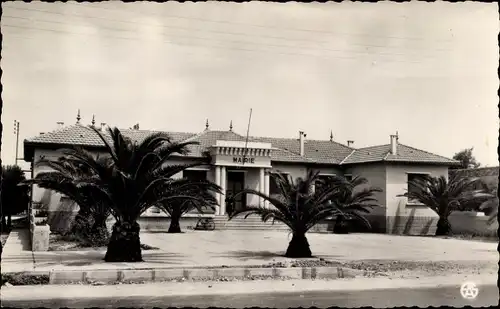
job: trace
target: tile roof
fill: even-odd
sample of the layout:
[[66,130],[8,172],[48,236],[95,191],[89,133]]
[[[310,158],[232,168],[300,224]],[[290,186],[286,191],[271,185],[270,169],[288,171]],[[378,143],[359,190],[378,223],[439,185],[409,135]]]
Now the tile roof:
[[[457,162],[453,160],[400,144],[398,144],[398,156],[389,155],[390,145],[384,145],[355,149],[336,142],[325,140],[305,140],[304,156],[300,155],[299,139],[287,138],[259,137],[250,136],[249,142],[262,142],[272,144],[273,150],[271,154],[271,161],[298,163],[325,164],[355,164],[380,161],[391,162],[405,162],[434,163],[452,165]],[[98,136],[90,127],[76,124],[25,140],[25,151],[36,147],[40,147],[44,144],[71,145],[103,147],[103,143]],[[190,151],[189,157],[198,157],[209,147],[215,145],[217,140],[238,141],[245,141],[246,137],[231,131],[223,131],[207,130],[198,134],[178,132],[164,132],[171,135],[174,142],[198,141],[200,145],[192,145],[188,147]],[[135,141],[141,142],[149,134],[161,131],[119,129],[123,134]],[[104,135],[109,138],[107,131],[103,131]]]
[[368,147],[357,149],[342,162],[342,164],[354,164],[383,161],[384,162],[418,163],[430,163],[435,164],[456,165],[460,163],[458,161],[434,154],[418,149],[399,143],[397,145],[397,154],[395,155],[391,154],[391,144]]
[[[77,124],[66,127],[42,134],[38,136],[31,138],[25,140],[25,143],[42,144],[63,144],[83,146],[104,146],[104,144],[98,135],[88,126]],[[144,138],[153,133],[157,133],[162,131],[131,130],[133,129],[120,129],[123,135],[130,138],[135,141],[141,142]],[[173,141],[178,142],[186,139],[195,135],[196,134],[190,133],[172,132],[170,135]],[[110,139],[107,129],[102,131],[102,132],[105,137]]]

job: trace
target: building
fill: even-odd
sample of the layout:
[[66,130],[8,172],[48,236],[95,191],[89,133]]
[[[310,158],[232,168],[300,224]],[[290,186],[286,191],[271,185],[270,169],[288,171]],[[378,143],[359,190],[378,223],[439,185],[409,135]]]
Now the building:
[[[378,201],[385,207],[373,211],[369,217],[375,231],[387,233],[400,233],[423,234],[432,233],[438,220],[436,214],[426,207],[398,196],[408,189],[408,180],[423,174],[429,174],[433,176],[448,175],[448,168],[453,165],[459,165],[457,161],[414,148],[400,143],[398,135],[391,135],[388,144],[357,149],[334,141],[331,135],[329,140],[307,140],[305,132],[300,132],[297,138],[248,137],[233,132],[232,126],[226,131],[211,130],[207,122],[205,130],[199,133],[168,132],[176,142],[196,141],[200,144],[190,147],[191,152],[187,155],[177,157],[171,163],[187,163],[191,160],[201,157],[204,151],[210,151],[213,158],[213,166],[193,168],[175,176],[178,177],[202,178],[213,181],[222,187],[223,192],[226,197],[245,187],[255,189],[270,195],[277,191],[269,176],[269,172],[280,172],[292,178],[303,177],[312,169],[320,172],[320,176],[341,175],[348,177],[359,175],[368,179],[371,185],[381,188],[383,192],[378,195]],[[82,146],[96,153],[102,153],[104,145],[96,133],[87,126],[78,123],[24,140],[24,159],[29,162],[35,162],[41,158],[57,158],[60,154],[59,149],[74,145]],[[133,129],[121,130],[123,134],[136,141],[140,141],[154,131],[138,130],[138,126]],[[249,196],[245,199],[240,199],[233,205],[237,208],[251,205],[270,206],[257,197]],[[218,196],[220,205],[215,211],[214,216],[224,216],[229,210],[224,197]],[[47,193],[38,187],[33,189],[33,201],[38,202],[47,197]],[[61,203],[60,197],[53,194],[48,203],[54,208]],[[34,175],[42,170],[35,166]],[[248,149],[248,154],[243,156],[245,149]]]

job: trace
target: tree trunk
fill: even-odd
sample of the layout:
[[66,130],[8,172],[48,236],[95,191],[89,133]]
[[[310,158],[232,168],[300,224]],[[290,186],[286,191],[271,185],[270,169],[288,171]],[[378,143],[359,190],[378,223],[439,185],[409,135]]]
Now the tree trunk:
[[168,231],[168,233],[181,233],[180,224],[180,220],[181,216],[180,213],[178,213],[174,211],[171,216],[171,222]]
[[7,226],[8,230],[11,230],[12,224],[12,217],[9,213],[7,221]]
[[140,241],[140,227],[138,223],[134,221],[132,222],[122,222],[118,221],[113,225],[113,229],[104,260],[107,262],[142,262],[141,244]]
[[349,225],[347,221],[343,216],[338,215],[336,218],[336,220],[333,232],[336,234],[348,234],[349,232]]
[[436,237],[437,236],[442,236],[451,235],[452,229],[451,230],[451,225],[449,222],[447,217],[440,217],[437,223]]
[[286,257],[297,258],[304,258],[311,257],[312,255],[307,238],[306,239],[305,233],[294,233],[291,241],[290,242],[285,255]]

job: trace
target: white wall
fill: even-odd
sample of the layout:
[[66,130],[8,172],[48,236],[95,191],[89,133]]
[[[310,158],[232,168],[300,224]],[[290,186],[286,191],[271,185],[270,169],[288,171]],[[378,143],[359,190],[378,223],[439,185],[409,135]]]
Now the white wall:
[[331,175],[343,176],[344,174],[344,172],[338,168],[330,166],[315,166],[308,169],[319,172],[320,174]]
[[390,165],[386,166],[387,180],[386,196],[387,200],[387,216],[395,216],[397,211],[399,211],[399,215],[406,216],[412,212],[413,215],[417,217],[421,216],[426,217],[438,217],[430,208],[423,206],[417,206],[407,205],[407,198],[403,197],[398,197],[398,195],[405,193],[408,187],[407,180],[408,173],[428,173],[433,177],[444,176],[448,178],[448,167],[430,165]]
[[272,172],[278,172],[278,171],[282,172],[287,173],[291,176],[294,181],[299,177],[303,178],[307,176],[307,169],[308,168],[303,165],[295,165],[283,163],[279,163],[277,162],[272,164]]

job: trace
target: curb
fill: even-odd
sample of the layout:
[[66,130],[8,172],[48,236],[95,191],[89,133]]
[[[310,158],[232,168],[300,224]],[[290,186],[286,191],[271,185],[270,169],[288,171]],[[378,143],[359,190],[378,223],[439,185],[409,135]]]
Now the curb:
[[36,271],[22,273],[26,275],[49,275],[49,284],[60,284],[83,283],[88,284],[97,282],[105,284],[128,281],[137,281],[158,282],[172,280],[214,280],[223,277],[229,279],[235,278],[256,277],[282,278],[293,279],[329,279],[352,278],[368,274],[367,271],[338,267],[306,267],[276,268],[257,268],[251,267],[247,268],[242,267],[238,268],[177,268],[137,269],[105,270],[90,270],[86,271],[74,270],[54,270],[47,272]]

